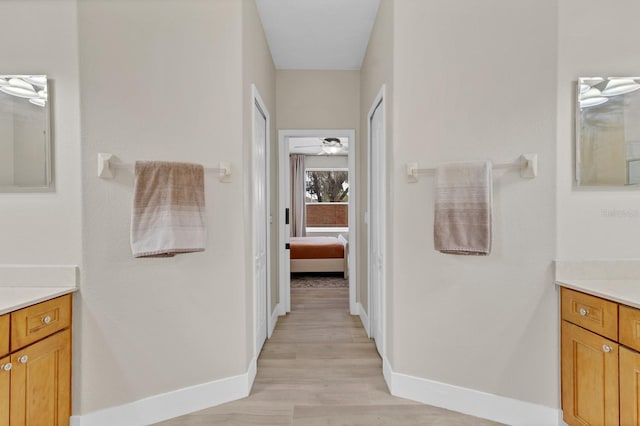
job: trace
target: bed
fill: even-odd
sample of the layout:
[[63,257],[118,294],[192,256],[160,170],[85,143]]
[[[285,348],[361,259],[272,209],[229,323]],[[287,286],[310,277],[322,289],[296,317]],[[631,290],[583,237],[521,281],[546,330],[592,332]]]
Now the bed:
[[292,273],[299,272],[342,272],[345,279],[348,279],[348,244],[345,238],[340,235],[336,237],[290,237],[290,270]]

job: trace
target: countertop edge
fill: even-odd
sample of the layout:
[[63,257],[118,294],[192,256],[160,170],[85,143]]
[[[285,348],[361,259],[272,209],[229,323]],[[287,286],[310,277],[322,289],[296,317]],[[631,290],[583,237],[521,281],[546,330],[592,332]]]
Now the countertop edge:
[[619,294],[609,289],[596,288],[595,286],[586,285],[585,282],[590,282],[592,283],[600,281],[609,283],[617,281],[628,281],[626,280],[577,280],[573,282],[566,280],[555,280],[554,283],[558,286],[567,288],[605,299],[638,309],[640,309],[640,300],[632,299]]
[[25,297],[22,301],[4,307],[0,307],[0,315],[8,314],[17,310],[59,297],[68,294],[78,291],[78,287],[28,287],[31,288],[39,288],[43,290],[41,294],[34,296]]

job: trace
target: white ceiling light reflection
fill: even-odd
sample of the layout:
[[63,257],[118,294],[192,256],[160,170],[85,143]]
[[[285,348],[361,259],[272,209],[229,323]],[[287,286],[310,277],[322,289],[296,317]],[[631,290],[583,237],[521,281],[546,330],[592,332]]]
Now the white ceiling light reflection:
[[342,151],[342,148],[338,146],[328,146],[324,145],[326,146],[322,146],[322,149],[325,153],[330,154],[336,154],[341,151]]
[[590,97],[592,98],[582,99],[580,101],[580,107],[582,108],[591,107],[603,104],[607,102],[609,98],[605,97]]
[[37,98],[38,94],[32,89],[30,90],[22,87],[10,86],[0,86],[0,91],[15,96],[25,98]]
[[579,103],[581,108],[591,107],[595,106],[600,105],[608,101],[607,97],[602,96],[602,92],[598,89],[593,87],[588,90],[580,95],[579,99]]
[[35,93],[35,90],[32,85],[25,81],[19,78],[10,78],[9,81],[9,85],[15,87],[22,88],[26,90],[29,90]]
[[44,107],[46,103],[46,100],[41,98],[31,98],[30,97],[29,102],[38,106]]
[[[47,84],[47,79],[45,75],[29,75],[25,76],[9,75],[4,75],[0,77],[0,92],[8,94],[16,97],[28,99],[32,104],[45,107],[48,96],[46,82]],[[35,101],[30,100],[35,99]]]
[[47,83],[46,76],[27,76],[23,77],[23,80],[30,84],[43,88],[46,87]]
[[612,78],[607,84],[601,93],[604,96],[616,96],[624,94],[633,92],[640,89],[640,84],[636,83],[633,79],[623,78]]

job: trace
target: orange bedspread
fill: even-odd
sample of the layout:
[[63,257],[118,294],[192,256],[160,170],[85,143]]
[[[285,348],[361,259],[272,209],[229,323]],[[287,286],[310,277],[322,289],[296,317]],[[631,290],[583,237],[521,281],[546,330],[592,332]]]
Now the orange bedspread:
[[344,246],[336,237],[290,237],[290,259],[307,259],[330,258],[344,258]]

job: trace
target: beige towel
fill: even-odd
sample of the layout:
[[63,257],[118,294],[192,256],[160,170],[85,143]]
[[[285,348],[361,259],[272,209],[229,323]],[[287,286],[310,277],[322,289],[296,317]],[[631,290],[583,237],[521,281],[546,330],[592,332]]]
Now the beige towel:
[[434,242],[435,249],[444,253],[470,255],[487,255],[491,252],[492,168],[491,161],[466,163],[448,164],[438,167],[436,171],[435,184],[436,192],[435,197]]
[[135,168],[134,199],[133,203],[131,227],[131,246],[134,257],[170,257],[180,253],[204,251],[206,239],[204,191],[204,169],[202,165],[184,163],[136,161]]

